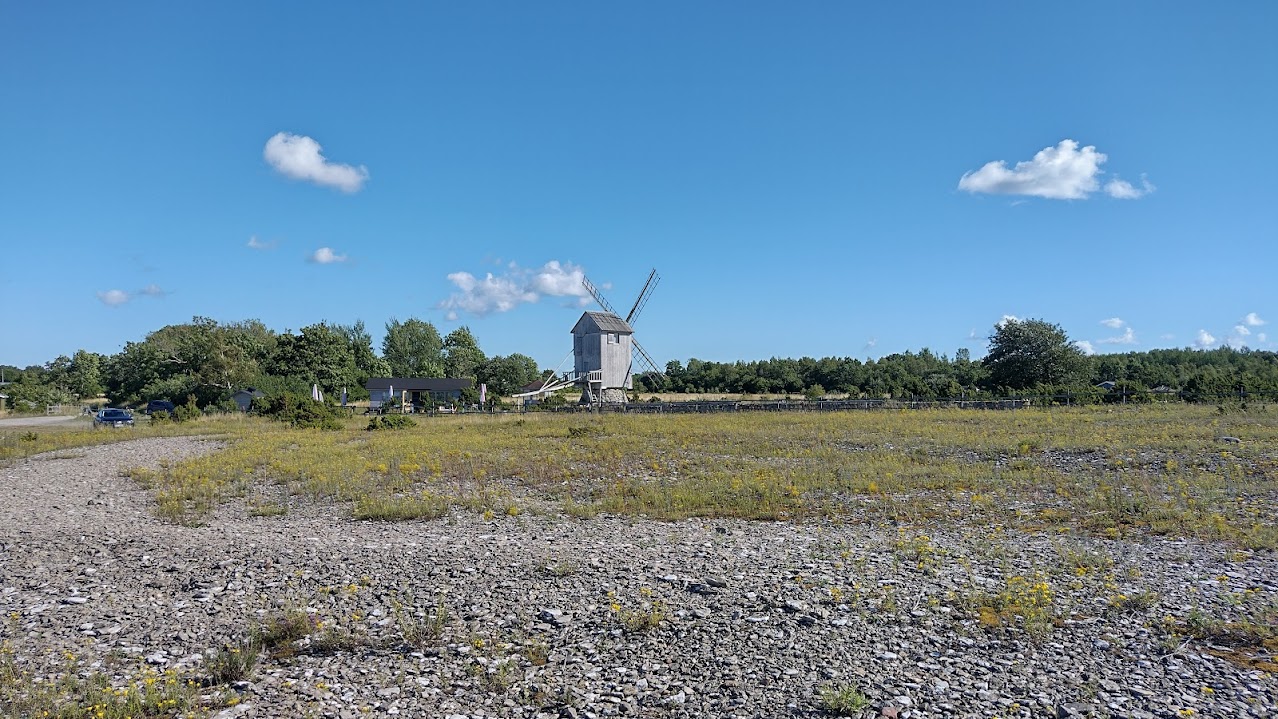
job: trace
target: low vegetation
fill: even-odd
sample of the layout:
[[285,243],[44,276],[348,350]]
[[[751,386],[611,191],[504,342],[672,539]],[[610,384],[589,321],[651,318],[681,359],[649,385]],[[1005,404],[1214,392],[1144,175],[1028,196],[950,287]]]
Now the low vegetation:
[[[589,517],[601,513],[643,516],[663,520],[697,516],[799,521],[812,516],[842,516],[920,526],[939,521],[1007,524],[1029,531],[1073,529],[1109,539],[1139,533],[1229,541],[1242,550],[1277,549],[1278,414],[1260,408],[1223,416],[1210,407],[1177,404],[1124,408],[1063,408],[1014,411],[928,410],[821,414],[605,416],[440,417],[390,432],[361,432],[363,420],[335,419],[338,431],[318,432],[250,418],[193,422],[182,429],[229,437],[227,449],[153,471],[137,470],[133,477],[155,492],[157,515],[176,523],[201,524],[233,498],[249,502],[251,515],[270,516],[297,502],[337,502],[356,519],[407,520],[440,518],[452,508],[512,516],[530,510]],[[0,445],[0,458],[179,430],[163,425],[126,432],[41,432],[32,440],[7,436]],[[932,558],[926,535],[911,536],[898,549],[903,561],[926,565]],[[1082,553],[1065,560],[1091,570],[1100,559]]]

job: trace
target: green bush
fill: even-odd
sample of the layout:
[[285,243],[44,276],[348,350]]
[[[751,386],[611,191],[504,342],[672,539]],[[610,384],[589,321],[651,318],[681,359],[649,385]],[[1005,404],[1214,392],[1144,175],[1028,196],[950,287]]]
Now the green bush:
[[172,418],[177,422],[181,423],[196,419],[203,415],[196,403],[195,395],[188,395],[186,404],[177,407]]
[[387,415],[379,417],[373,417],[366,428],[368,431],[404,429],[416,426],[416,422],[406,415]]
[[304,395],[286,392],[275,396],[259,397],[253,400],[253,411],[265,417],[288,423],[297,428],[315,428],[329,430],[341,430],[342,425],[336,408],[324,402],[318,402]]
[[170,422],[175,421],[174,417],[166,410],[161,410],[150,413],[150,422],[153,424]]

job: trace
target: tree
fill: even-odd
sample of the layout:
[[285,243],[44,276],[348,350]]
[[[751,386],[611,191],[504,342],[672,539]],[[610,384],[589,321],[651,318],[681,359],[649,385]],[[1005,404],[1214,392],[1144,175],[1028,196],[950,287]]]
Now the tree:
[[516,353],[506,357],[496,356],[488,360],[477,368],[476,377],[478,382],[487,384],[490,396],[499,397],[508,396],[516,393],[524,386],[540,379],[541,375],[534,360],[530,357]]
[[403,323],[393,318],[386,325],[386,334],[383,341],[382,350],[392,377],[439,377],[443,375],[444,367],[442,354],[443,342],[433,324],[412,317]]
[[355,358],[345,335],[340,331],[324,323],[303,327],[299,335],[287,333],[279,337],[271,374],[279,376],[291,376],[302,379],[304,384],[318,384],[323,391],[330,394],[339,392],[344,388],[359,386]]
[[1058,325],[1035,319],[1009,319],[996,324],[989,340],[989,352],[982,362],[989,372],[987,383],[991,388],[1022,390],[1040,385],[1061,386],[1078,383],[1083,379],[1088,368],[1088,361],[1080,349],[1071,343],[1065,331]]
[[81,349],[74,354],[67,375],[68,389],[82,398],[93,398],[102,392],[100,367],[103,356]]
[[333,328],[343,335],[346,339],[354,360],[357,371],[356,383],[352,388],[352,394],[361,398],[365,396],[364,385],[369,377],[384,377],[391,376],[391,370],[388,362],[373,352],[371,335],[366,331],[363,321],[358,319],[353,325],[337,325]]
[[468,327],[463,326],[449,333],[443,340],[443,360],[445,376],[451,378],[461,378],[474,377],[479,366],[485,362],[486,358]]

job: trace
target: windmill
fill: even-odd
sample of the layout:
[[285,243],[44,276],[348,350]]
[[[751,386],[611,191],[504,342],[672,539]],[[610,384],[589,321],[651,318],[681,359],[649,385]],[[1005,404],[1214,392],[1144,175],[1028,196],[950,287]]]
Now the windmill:
[[626,390],[633,388],[632,377],[636,363],[646,372],[661,373],[655,362],[634,337],[633,325],[645,307],[661,278],[654,268],[648,276],[639,294],[624,317],[617,312],[594,283],[583,275],[582,284],[605,312],[586,312],[574,327],[574,373],[577,383],[583,387],[583,402],[626,402]]
[[581,403],[623,403],[627,401],[627,391],[633,388],[632,374],[636,364],[645,372],[662,373],[652,358],[634,338],[633,324],[642,312],[661,278],[654,269],[649,274],[639,294],[624,317],[618,313],[593,283],[583,275],[582,284],[604,311],[600,312],[586,311],[573,328],[574,344],[570,356],[574,362],[574,370],[561,375],[551,374],[540,387],[514,396],[525,398],[540,397],[574,385],[582,387]]

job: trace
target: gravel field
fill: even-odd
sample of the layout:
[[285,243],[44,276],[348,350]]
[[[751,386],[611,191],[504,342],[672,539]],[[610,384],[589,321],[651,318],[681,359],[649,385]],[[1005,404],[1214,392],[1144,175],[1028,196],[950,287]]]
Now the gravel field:
[[[1278,683],[1267,655],[1240,659],[1236,647],[1178,636],[1169,628],[1193,615],[1241,622],[1249,608],[1278,602],[1278,563],[1272,553],[1240,553],[1228,545],[1158,537],[1130,541],[1025,533],[988,527],[899,528],[823,520],[803,524],[692,520],[664,523],[617,517],[579,519],[537,512],[491,519],[458,508],[441,520],[394,523],[353,521],[343,504],[292,505],[282,516],[250,516],[243,503],[226,505],[203,527],[169,526],[152,516],[153,498],[121,472],[218,449],[216,440],[167,437],[63,451],[0,466],[0,633],[18,666],[42,678],[64,671],[67,651],[78,656],[78,671],[100,671],[122,680],[142,667],[173,668],[200,677],[211,653],[288,612],[307,617],[307,636],[261,658],[252,677],[222,692],[238,702],[209,709],[216,716],[272,717],[401,715],[411,717],[809,717],[826,715],[821,691],[850,687],[866,696],[866,717],[1273,717],[1278,709]],[[1016,621],[989,627],[964,597],[1008,591],[1049,583],[1052,623],[1037,637]],[[1114,600],[1134,595],[1151,599],[1129,607]],[[1090,569],[1078,556],[1110,559]]]

